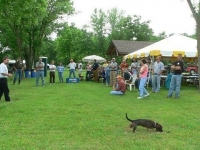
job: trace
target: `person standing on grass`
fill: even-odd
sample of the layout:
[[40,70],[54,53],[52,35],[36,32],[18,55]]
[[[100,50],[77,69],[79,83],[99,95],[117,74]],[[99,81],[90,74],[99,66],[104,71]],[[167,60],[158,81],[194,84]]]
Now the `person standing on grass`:
[[161,76],[164,69],[164,64],[160,61],[160,57],[159,55],[156,59],[156,61],[153,65],[152,70],[153,77],[152,75],[152,91],[153,93],[157,92],[155,93],[159,92],[160,88],[160,86]]
[[115,58],[112,58],[112,60],[109,66],[110,70],[110,86],[114,87],[113,86],[115,85],[117,73],[117,63],[115,62]]
[[87,66],[86,67],[86,81],[90,81],[91,79],[91,73],[92,67],[91,62],[88,62]]
[[4,57],[3,60],[3,61],[0,65],[0,101],[2,96],[4,93],[5,101],[7,102],[11,101],[9,95],[9,90],[7,81],[7,77],[12,77],[12,74],[8,73],[8,69],[7,66],[9,62],[9,61],[8,57]]
[[141,63],[141,67],[139,73],[140,82],[139,87],[139,92],[140,96],[138,97],[137,98],[137,99],[141,99],[150,95],[145,88],[145,85],[147,81],[148,67],[146,63],[147,63],[145,59],[142,59]]
[[92,68],[94,81],[97,82],[98,82],[99,74],[99,65],[96,60],[95,58],[94,61]]
[[137,78],[138,72],[138,64],[137,59],[133,58],[131,65],[132,77],[133,77],[132,81],[134,84]]
[[110,86],[110,69],[109,64],[110,66],[110,61],[108,61],[108,65],[105,67],[105,71],[106,81],[106,86]]
[[41,58],[39,58],[39,62],[36,63],[36,86],[38,86],[39,80],[40,76],[41,78],[43,87],[45,85],[44,76],[44,65],[45,67],[44,61],[43,63]]
[[62,63],[61,61],[57,67],[58,73],[58,75],[60,83],[63,83],[63,78],[64,66],[63,67]]
[[171,67],[171,68],[173,71],[174,72],[171,78],[170,86],[169,89],[167,97],[168,98],[172,97],[172,95],[174,91],[175,88],[175,98],[178,98],[179,96],[181,83],[182,77],[183,63],[182,59],[182,55],[180,54],[178,54],[177,59],[176,63],[175,61],[174,63]]
[[74,78],[76,77],[75,74],[76,62],[75,64],[72,58],[70,61],[69,67],[70,67],[69,79],[70,77],[71,79],[71,74],[73,74]]
[[56,65],[55,67],[54,62],[53,60],[49,66],[50,74],[50,84],[53,84],[51,83],[55,84],[55,75]]
[[113,87],[113,91],[110,92],[110,94],[115,95],[121,95],[125,94],[126,90],[126,85],[124,81],[122,76],[118,76],[116,77],[117,79],[117,83],[115,83],[115,85]]
[[22,63],[21,57],[18,57],[18,59],[15,63],[13,67],[15,71],[15,76],[13,81],[13,85],[14,85],[17,79],[18,76],[18,84],[20,84],[22,77],[22,72],[24,68],[23,61]]
[[150,58],[148,58],[147,61],[148,70],[148,74],[147,77],[149,77],[149,83],[151,87],[152,85],[152,77],[153,67],[153,63],[152,63]]
[[80,59],[78,62],[78,75],[80,80],[83,80],[82,77],[81,73],[82,75],[82,64]]
[[125,59],[124,59],[120,65],[119,65],[121,73],[121,76],[123,76],[123,70],[127,70],[129,66]]
[[148,58],[147,61],[148,71],[149,71],[148,75],[150,75],[150,79],[152,77],[152,73],[153,69],[152,71],[153,67],[153,63],[152,63],[150,58]]
[[105,60],[102,66],[104,69],[108,66],[108,62],[106,61]]

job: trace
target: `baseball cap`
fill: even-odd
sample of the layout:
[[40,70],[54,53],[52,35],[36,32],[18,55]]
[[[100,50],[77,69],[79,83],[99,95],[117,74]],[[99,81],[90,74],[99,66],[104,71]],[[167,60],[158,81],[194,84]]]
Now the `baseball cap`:
[[115,78],[119,79],[123,79],[123,77],[122,76],[118,76]]

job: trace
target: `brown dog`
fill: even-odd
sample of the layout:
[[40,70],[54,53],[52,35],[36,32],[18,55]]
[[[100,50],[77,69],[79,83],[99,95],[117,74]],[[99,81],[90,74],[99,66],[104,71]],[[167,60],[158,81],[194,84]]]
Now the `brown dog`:
[[149,129],[153,129],[155,128],[157,132],[163,132],[162,127],[160,124],[154,121],[146,119],[142,119],[132,120],[128,118],[127,113],[126,114],[126,119],[131,122],[130,127],[131,128],[133,128],[133,132],[136,132],[137,126],[147,127],[145,128]]

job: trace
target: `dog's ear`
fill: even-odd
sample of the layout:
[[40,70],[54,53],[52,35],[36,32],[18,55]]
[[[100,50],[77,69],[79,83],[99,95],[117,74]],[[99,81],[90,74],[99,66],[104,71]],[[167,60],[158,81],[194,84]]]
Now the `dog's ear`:
[[163,132],[162,127],[161,125],[157,123],[156,126],[156,131]]

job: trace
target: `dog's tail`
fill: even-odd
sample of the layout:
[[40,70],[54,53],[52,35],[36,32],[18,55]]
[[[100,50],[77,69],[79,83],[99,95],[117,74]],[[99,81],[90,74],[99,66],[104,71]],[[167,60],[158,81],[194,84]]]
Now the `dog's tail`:
[[131,122],[133,122],[133,120],[129,119],[127,113],[126,114],[126,119]]

